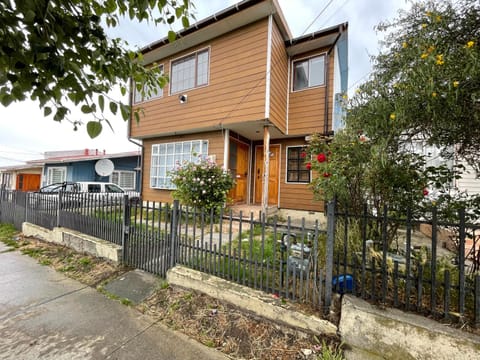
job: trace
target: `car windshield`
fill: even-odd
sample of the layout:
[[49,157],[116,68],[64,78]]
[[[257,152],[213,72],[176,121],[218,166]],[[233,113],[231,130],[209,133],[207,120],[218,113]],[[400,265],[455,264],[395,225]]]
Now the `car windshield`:
[[118,186],[114,184],[105,184],[105,192],[110,193],[124,193],[124,190]]
[[41,188],[40,191],[41,192],[52,193],[56,193],[62,190],[62,187],[65,185],[63,184],[51,184]]

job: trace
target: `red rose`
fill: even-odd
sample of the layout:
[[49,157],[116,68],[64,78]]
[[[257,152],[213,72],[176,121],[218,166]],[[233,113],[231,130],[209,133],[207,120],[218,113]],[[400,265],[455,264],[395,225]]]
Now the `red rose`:
[[305,153],[307,152],[302,151],[304,152],[301,152],[300,156],[301,158],[305,158],[307,154]]
[[306,164],[306,166],[307,170],[311,170],[312,165],[310,162]]
[[326,161],[326,155],[323,153],[321,153],[317,155],[317,161],[321,163]]
[[327,178],[331,176],[331,174],[327,172],[324,172],[323,175],[323,177]]
[[426,196],[430,193],[429,192],[427,188],[424,188],[423,191],[423,195]]

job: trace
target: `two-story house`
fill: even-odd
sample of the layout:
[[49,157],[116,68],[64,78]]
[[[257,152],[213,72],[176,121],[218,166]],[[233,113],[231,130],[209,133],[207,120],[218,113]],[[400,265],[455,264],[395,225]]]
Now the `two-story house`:
[[143,142],[142,170],[143,174],[142,195],[144,200],[171,201],[172,186],[168,173],[178,161],[193,160],[197,154],[207,155],[233,174],[237,182],[231,194],[234,203],[259,204],[265,210],[269,207],[314,211],[323,210],[323,203],[314,200],[309,185],[313,174],[305,165],[304,148],[310,135],[314,133],[326,134],[340,126],[342,113],[339,105],[342,95],[347,89],[347,24],[342,24],[293,39],[277,0],[245,0],[194,24],[178,33],[178,39],[171,43],[166,39],[159,40],[142,49],[145,63],[160,66],[170,82],[152,98],[141,98],[138,92],[133,91],[131,99],[133,108],[143,110],[139,122],[132,120],[129,124],[129,136]]

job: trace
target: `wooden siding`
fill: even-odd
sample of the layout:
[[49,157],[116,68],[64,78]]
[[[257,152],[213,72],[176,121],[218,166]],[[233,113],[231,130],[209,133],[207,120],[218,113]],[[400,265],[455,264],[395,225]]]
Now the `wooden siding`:
[[281,143],[281,158],[280,181],[280,208],[288,209],[312,211],[323,211],[324,206],[322,201],[318,201],[314,200],[313,192],[310,188],[310,184],[298,183],[287,183],[286,178],[287,150],[287,146],[300,146],[307,145],[303,137],[298,139],[288,139],[280,141],[272,141],[272,144]]
[[286,131],[287,102],[288,82],[288,55],[287,55],[283,39],[277,25],[273,22],[272,43],[271,74],[270,111],[270,119],[284,134]]
[[[325,95],[326,87],[328,86],[329,90],[328,99],[328,130],[332,129],[333,86],[334,76],[334,52],[332,51],[329,56],[328,61],[328,85],[317,87],[294,92],[290,90],[289,102],[288,135],[306,135],[314,133],[325,133]],[[292,65],[295,60],[323,53],[326,54],[327,49],[317,51],[296,56],[292,60]],[[290,74],[291,78],[294,75]]]
[[229,124],[252,120],[263,120],[265,113],[265,82],[268,21],[265,19],[217,38],[208,43],[203,44],[170,58],[158,60],[157,63],[163,64],[167,75],[170,71],[171,61],[198,50],[210,48],[209,84],[205,86],[180,92],[188,95],[188,101],[184,104],[179,103],[178,94],[170,95],[168,84],[165,88],[163,97],[139,104],[135,108],[141,107],[144,111],[139,123],[132,121],[130,125],[131,136],[135,138],[146,138],[174,132],[185,132],[224,126]]
[[224,142],[224,134],[219,130],[218,132],[211,132],[192,134],[180,136],[175,136],[159,138],[144,140],[143,144],[144,146],[143,167],[143,179],[142,198],[146,201],[151,201],[172,202],[171,191],[169,190],[154,189],[150,187],[150,169],[152,145],[171,142],[195,140],[208,140],[208,154],[216,156],[216,162],[219,166],[223,166]]

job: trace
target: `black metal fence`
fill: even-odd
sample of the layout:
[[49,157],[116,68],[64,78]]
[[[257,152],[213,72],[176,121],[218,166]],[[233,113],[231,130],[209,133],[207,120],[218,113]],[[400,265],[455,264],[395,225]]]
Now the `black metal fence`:
[[391,218],[387,207],[379,216],[372,216],[365,206],[364,214],[360,216],[353,216],[346,213],[337,213],[335,217],[336,225],[334,260],[334,286],[336,291],[352,293],[369,301],[427,315],[438,319],[457,320],[461,323],[468,323],[480,327],[480,225],[466,223],[464,210],[459,211],[457,221],[446,223],[437,220],[437,209],[433,208],[430,218],[415,221],[409,212],[402,218]]
[[369,301],[439,318],[456,318],[480,327],[480,226],[466,223],[464,212],[460,211],[457,221],[446,223],[438,221],[434,208],[430,219],[416,221],[408,214],[401,218],[390,218],[388,209],[378,216],[372,216],[368,209],[360,217],[336,212],[334,203],[328,203],[327,228],[321,228],[318,222],[308,225],[304,219],[297,223],[275,219],[254,218],[253,214],[236,216],[230,211],[221,208],[218,212],[181,207],[176,201],[172,204],[149,202],[128,203],[128,198],[93,197],[83,194],[75,196],[30,194],[3,191],[0,195],[0,221],[14,223],[20,230],[23,220],[48,228],[63,226],[122,245],[125,264],[164,276],[169,268],[179,264],[272,294],[272,296],[304,302],[325,311],[331,303],[332,292],[353,294]]

